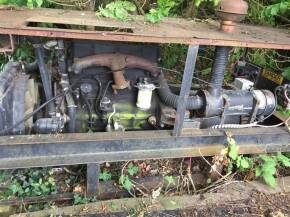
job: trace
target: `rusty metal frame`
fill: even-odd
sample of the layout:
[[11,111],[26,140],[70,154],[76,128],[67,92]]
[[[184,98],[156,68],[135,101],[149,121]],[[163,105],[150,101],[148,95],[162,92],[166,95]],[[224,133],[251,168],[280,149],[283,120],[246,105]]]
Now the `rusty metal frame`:
[[[26,9],[6,10],[2,9],[0,15],[0,34],[6,34],[28,36],[35,36],[63,38],[96,40],[153,43],[171,43],[209,45],[220,46],[230,46],[260,48],[285,49],[290,49],[290,41],[289,32],[286,30],[274,28],[241,24],[237,24],[235,32],[231,33],[226,33],[219,31],[219,22],[209,20],[202,22],[193,20],[177,19],[169,18],[164,20],[159,24],[152,24],[144,23],[144,17],[137,17],[132,21],[124,22],[112,19],[96,17],[95,12],[52,9],[38,9],[30,10]],[[84,29],[47,28],[29,26],[30,23],[48,23],[75,26],[82,26]],[[93,28],[97,29],[95,31],[91,30]]]
[[[199,130],[195,129],[190,132],[184,133],[177,138],[171,135],[172,131],[146,131],[101,133],[81,134],[36,135],[10,136],[4,136],[0,137],[0,169],[62,165],[67,165],[123,161],[140,159],[168,158],[189,157],[193,157],[202,155],[207,156],[217,154],[224,148],[227,143],[227,137],[224,131],[211,129]],[[289,152],[290,150],[290,134],[286,128],[282,127],[280,128],[257,128],[228,130],[240,147],[239,152],[244,154],[248,153]]]
[[[181,95],[178,105],[176,122],[173,131],[149,131],[82,134],[36,135],[12,136],[0,137],[0,169],[62,165],[81,164],[87,164],[87,193],[92,196],[97,189],[99,163],[107,161],[120,161],[141,159],[164,158],[192,157],[202,155],[207,156],[219,153],[226,143],[225,131],[209,129],[205,130],[193,129],[187,132],[182,131],[184,115],[184,106],[188,93],[197,52],[199,45],[229,46],[240,47],[282,49],[290,49],[290,39],[289,32],[281,29],[241,24],[236,25],[236,31],[230,34],[219,31],[219,23],[214,21],[199,22],[180,19],[166,19],[159,24],[152,25],[144,23],[143,18],[139,17],[135,20],[126,23],[110,19],[96,18],[94,12],[84,12],[67,10],[47,9],[26,10],[28,9],[0,10],[0,34],[12,35],[57,38],[80,39],[95,40],[152,43],[176,43],[190,45],[181,90]],[[283,128],[258,128],[229,130],[240,146],[239,153],[260,153],[284,151],[290,151],[290,135],[287,129]],[[28,26],[32,23],[47,23],[83,26],[84,29],[44,28]]]
[[6,55],[7,53],[11,53],[13,52],[15,48],[15,44],[14,40],[13,35],[9,34],[11,35],[8,35],[9,39],[6,41],[4,41],[4,46],[2,47],[0,47],[0,53],[4,53]]

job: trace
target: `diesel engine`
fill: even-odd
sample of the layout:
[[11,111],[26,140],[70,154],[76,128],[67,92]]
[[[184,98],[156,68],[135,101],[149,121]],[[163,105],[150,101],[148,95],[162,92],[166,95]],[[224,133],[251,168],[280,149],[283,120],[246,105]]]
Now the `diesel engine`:
[[[175,123],[180,88],[170,86],[164,70],[158,66],[159,50],[157,45],[128,44],[75,40],[52,40],[44,43],[33,41],[36,59],[33,63],[9,62],[0,76],[0,129],[1,135],[20,134],[74,133],[141,130],[154,130],[171,129]],[[212,69],[212,77],[207,88],[192,89],[186,102],[185,127],[190,129],[209,128],[223,128],[227,127],[236,128],[247,126],[252,126],[264,120],[272,114],[276,107],[276,100],[274,95],[271,91],[263,89],[256,89],[245,81],[239,79],[233,88],[223,88],[223,80],[230,47],[216,47],[214,63]]]

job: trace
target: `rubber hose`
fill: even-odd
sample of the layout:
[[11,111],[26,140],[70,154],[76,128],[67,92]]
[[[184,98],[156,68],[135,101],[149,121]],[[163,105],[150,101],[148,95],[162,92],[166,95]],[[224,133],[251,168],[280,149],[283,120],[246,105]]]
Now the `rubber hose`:
[[38,63],[37,60],[34,61],[31,63],[24,64],[26,65],[24,66],[26,71],[28,72],[32,72],[37,70],[38,68]]
[[220,96],[222,91],[222,87],[224,78],[224,75],[228,59],[230,48],[231,47],[221,46],[220,47],[216,47],[215,53],[215,57],[212,70],[212,78],[211,80],[212,86],[210,90],[210,93],[214,96]]
[[[179,96],[172,93],[169,87],[166,79],[165,79],[163,74],[161,73],[159,76],[159,80],[160,88],[157,89],[159,96],[162,102],[167,105],[172,107],[177,108],[178,103],[179,99]],[[189,96],[186,103],[186,109],[191,110],[197,110],[203,107],[204,103],[204,99],[197,95],[194,96]]]
[[[68,106],[68,111],[69,121],[67,127],[68,125],[68,132],[70,133],[74,133],[76,128],[76,107],[74,106]],[[66,99],[68,98],[67,96]]]

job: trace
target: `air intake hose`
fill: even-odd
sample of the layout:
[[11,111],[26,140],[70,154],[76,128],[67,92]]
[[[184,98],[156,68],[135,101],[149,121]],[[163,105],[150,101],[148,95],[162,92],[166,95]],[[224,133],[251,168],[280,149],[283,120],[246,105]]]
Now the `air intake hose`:
[[[163,73],[161,72],[159,76],[159,80],[160,88],[157,89],[158,91],[159,96],[162,102],[166,104],[175,108],[177,108],[178,103],[179,99],[179,96],[172,93],[168,85],[167,81],[164,77]],[[189,96],[187,101],[186,104],[186,109],[191,110],[197,110],[203,107],[204,103],[204,99],[197,95],[193,96]]]
[[215,54],[215,58],[212,70],[212,78],[211,80],[212,86],[210,90],[211,95],[219,97],[221,95],[223,82],[224,76],[225,71],[228,59],[230,48],[231,47],[222,46],[220,47],[216,47]]

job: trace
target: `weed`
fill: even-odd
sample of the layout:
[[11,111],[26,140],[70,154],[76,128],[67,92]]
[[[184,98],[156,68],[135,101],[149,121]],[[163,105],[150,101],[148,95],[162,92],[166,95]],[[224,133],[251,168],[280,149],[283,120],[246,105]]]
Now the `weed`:
[[106,171],[105,171],[99,174],[99,180],[106,181],[107,181],[111,180],[112,176],[112,174]]
[[139,169],[137,166],[133,165],[133,163],[129,163],[128,168],[128,173],[132,176],[138,173]]
[[75,192],[74,197],[74,205],[85,204],[91,202],[95,202],[96,200],[96,198],[88,198],[79,194],[76,194]]
[[257,158],[253,157],[253,158],[243,156],[238,154],[239,147],[236,143],[234,139],[230,137],[228,137],[228,142],[229,146],[227,152],[228,150],[228,155],[231,161],[228,167],[229,167],[228,170],[232,170],[234,166],[240,171],[254,170],[255,172],[255,176],[258,177],[262,177],[265,182],[266,183],[272,187],[276,187],[276,181],[275,176],[277,172],[277,167],[279,166],[290,167],[290,158],[286,156],[281,153],[277,153],[276,155],[269,156],[271,155],[258,155],[258,157]]
[[290,0],[279,0],[281,1],[276,1],[276,3],[268,6],[265,6],[261,13],[263,19],[264,19],[269,23],[274,26],[277,25],[276,19],[277,15],[278,17],[289,14],[290,10]]
[[9,185],[7,190],[6,190],[2,193],[1,197],[7,198],[13,196],[22,198],[27,197],[45,195],[53,194],[56,193],[56,184],[53,175],[52,171],[46,168],[42,168],[44,169],[32,169],[24,170],[26,171],[22,174],[18,174],[12,178],[11,182]]
[[173,176],[165,176],[164,179],[168,185],[174,184],[175,183],[174,178]]
[[135,175],[139,172],[139,168],[132,163],[130,162],[128,165],[127,171],[128,175],[127,176],[123,170],[124,170],[123,168],[122,173],[119,179],[119,184],[123,186],[130,194],[131,192],[131,191],[134,186],[134,185],[130,177],[130,176],[134,176]]
[[157,8],[151,8],[147,14],[145,16],[145,20],[151,23],[156,23],[161,21],[164,17],[168,17],[170,11],[176,4],[174,0],[157,0]]
[[41,7],[43,5],[44,1],[45,0],[0,0],[0,5],[12,5],[21,6],[25,6],[31,9],[35,7]]
[[115,18],[120,20],[125,21],[129,20],[129,14],[136,11],[136,6],[132,3],[128,1],[115,1],[106,5],[104,9],[102,6],[99,7],[99,11],[95,14],[98,16],[106,17],[111,18]]
[[121,184],[127,191],[131,191],[132,187],[133,187],[133,183],[132,182],[128,175],[121,175],[119,179],[119,184]]

